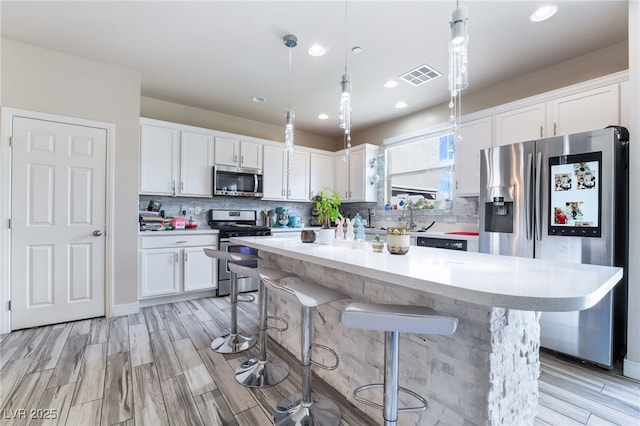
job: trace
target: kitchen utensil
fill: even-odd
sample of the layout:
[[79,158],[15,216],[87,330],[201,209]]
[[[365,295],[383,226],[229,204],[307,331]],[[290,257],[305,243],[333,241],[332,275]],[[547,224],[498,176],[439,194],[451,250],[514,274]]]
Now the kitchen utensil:
[[291,227],[297,228],[301,226],[301,218],[298,216],[290,216],[288,222],[288,226]]

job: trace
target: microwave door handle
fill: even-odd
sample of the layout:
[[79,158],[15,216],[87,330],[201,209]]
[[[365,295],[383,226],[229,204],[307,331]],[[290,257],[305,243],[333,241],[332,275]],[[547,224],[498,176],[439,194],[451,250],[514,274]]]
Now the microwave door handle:
[[542,228],[541,201],[542,200],[541,193],[542,165],[542,153],[537,151],[535,182],[535,221],[536,237],[539,242],[542,238],[542,233],[541,226]]
[[254,176],[254,188],[253,192],[256,193],[258,192],[258,178],[257,174],[254,173],[253,178]]
[[525,220],[526,236],[527,240],[531,240],[533,237],[532,235],[533,231],[532,227],[533,221],[532,215],[533,215],[532,203],[533,199],[533,194],[531,193],[532,183],[533,161],[533,154],[529,152],[527,159],[526,173],[525,184]]

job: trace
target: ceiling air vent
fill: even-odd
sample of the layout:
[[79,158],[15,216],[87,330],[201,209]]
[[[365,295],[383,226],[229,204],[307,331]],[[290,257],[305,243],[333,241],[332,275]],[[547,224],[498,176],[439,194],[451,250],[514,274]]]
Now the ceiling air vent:
[[398,77],[399,78],[414,86],[419,86],[442,75],[439,72],[425,64],[418,67]]

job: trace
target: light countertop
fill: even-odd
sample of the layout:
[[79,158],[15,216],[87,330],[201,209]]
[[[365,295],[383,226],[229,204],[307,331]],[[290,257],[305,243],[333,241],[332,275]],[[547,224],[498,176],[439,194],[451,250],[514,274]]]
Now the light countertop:
[[329,245],[303,243],[296,237],[233,237],[230,241],[261,250],[395,284],[475,304],[531,311],[576,311],[590,308],[603,298],[622,278],[623,268],[557,262],[551,261],[411,246],[410,251],[404,255],[392,255],[385,250],[381,253],[373,253],[370,248],[357,250]]
[[138,234],[140,236],[160,236],[183,235],[200,235],[219,234],[219,230],[215,230],[207,227],[208,228],[187,229],[175,230],[165,231],[167,230],[157,231],[139,231]]

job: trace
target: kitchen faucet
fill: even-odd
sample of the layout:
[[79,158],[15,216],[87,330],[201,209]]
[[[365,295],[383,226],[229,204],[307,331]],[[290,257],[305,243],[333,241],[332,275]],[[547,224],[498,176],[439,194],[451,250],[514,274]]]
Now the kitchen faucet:
[[410,212],[410,219],[407,225],[410,231],[417,227],[416,223],[414,223],[414,219],[413,210],[414,209],[411,204],[407,204],[404,209],[402,215],[400,219],[401,220],[405,218],[407,208]]

